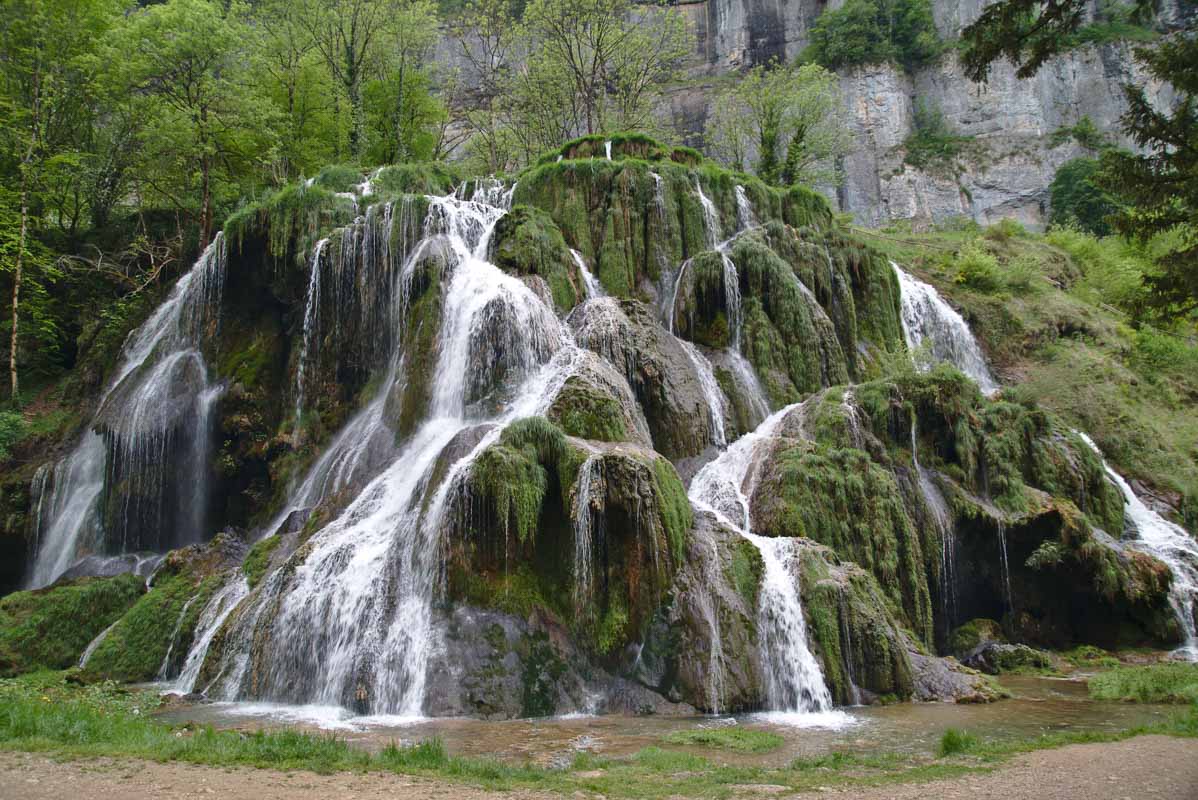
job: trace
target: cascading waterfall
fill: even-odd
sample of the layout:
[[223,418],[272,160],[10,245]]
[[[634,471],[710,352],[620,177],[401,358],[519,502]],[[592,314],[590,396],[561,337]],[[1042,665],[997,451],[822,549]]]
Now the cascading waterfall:
[[1198,662],[1198,543],[1186,530],[1167,520],[1144,504],[1124,478],[1108,464],[1097,446],[1087,434],[1077,431],[1078,436],[1101,458],[1105,472],[1124,497],[1125,527],[1139,537],[1130,543],[1141,548],[1167,565],[1173,574],[1169,598],[1183,634],[1184,644],[1176,653],[1185,659]]
[[1004,596],[1006,607],[1009,613],[1014,613],[1013,600],[1013,595],[1011,587],[1005,522],[999,521],[997,525],[1001,577],[1003,582]]
[[298,444],[304,400],[308,361],[319,356],[312,350],[319,321],[321,270],[322,255],[330,240],[323,238],[315,246],[310,260],[309,271],[310,275],[307,291],[303,324],[302,341],[296,373],[295,433],[292,440]]
[[604,297],[605,294],[600,283],[589,270],[581,253],[576,250],[571,248],[570,253],[578,268],[582,277],[586,291],[586,298]]
[[[494,183],[478,184],[470,200],[457,196],[430,199],[424,241],[435,239],[446,250],[448,279],[433,389],[425,422],[402,444],[388,467],[370,481],[342,513],[308,540],[306,558],[289,575],[273,572],[245,602],[252,605],[232,620],[218,668],[218,689],[224,696],[352,707],[362,712],[416,716],[422,714],[426,668],[437,643],[433,605],[442,566],[440,537],[450,496],[466,477],[476,455],[493,441],[508,421],[543,411],[575,366],[577,352],[563,323],[526,285],[485,260],[491,231],[510,203],[511,189]],[[434,468],[447,444],[462,430],[497,422],[471,451],[452,465],[437,486],[432,483]],[[503,390],[508,397],[499,414],[489,416],[484,398]],[[204,661],[199,642],[188,660]],[[286,641],[286,647],[266,645],[273,636]]]
[[168,647],[156,677],[157,681],[165,681],[168,677],[170,669],[171,659],[179,634],[188,611],[198,597],[194,596],[187,600],[181,609],[170,637]]
[[954,521],[943,494],[928,470],[921,463],[918,456],[917,421],[913,415],[911,422],[911,451],[918,487],[924,502],[924,509],[941,540],[941,597],[944,622],[948,631],[955,627],[957,602],[956,589],[956,538]]
[[757,226],[758,222],[751,203],[746,194],[743,186],[738,184],[734,190],[738,214],[738,224],[741,230],[746,230]]
[[797,584],[797,554],[792,539],[762,537],[751,530],[750,498],[774,432],[787,414],[799,406],[791,405],[770,416],[753,432],[741,437],[717,458],[706,465],[692,479],[688,494],[693,505],[711,512],[755,546],[761,554],[765,566],[760,593],[758,631],[769,710],[796,713],[829,711],[833,704],[819,665],[807,645],[806,625]]
[[590,614],[593,585],[594,528],[598,521],[593,513],[593,501],[595,489],[604,485],[602,456],[598,452],[590,454],[579,469],[577,487],[573,505],[574,558],[573,565],[575,613],[584,618]]
[[225,621],[249,591],[248,583],[242,575],[238,574],[215,593],[203,610],[197,623],[192,646],[174,686],[175,690],[184,694],[190,693],[195,690],[195,684],[204,659],[212,640]]
[[708,654],[708,707],[712,714],[719,714],[725,695],[725,660],[722,644],[722,634],[713,587],[718,586],[722,578],[719,553],[717,544],[713,541],[704,561],[704,576],[706,587],[696,587],[696,603],[700,613],[708,627],[710,643]]
[[86,666],[94,653],[120,621],[120,618],[107,627],[89,643],[82,653],[77,666],[82,669]]
[[712,444],[721,449],[727,445],[724,415],[726,408],[726,400],[715,377],[712,365],[693,343],[678,337],[678,342],[694,366],[708,409],[709,417],[712,428]]
[[891,265],[900,283],[903,331],[908,350],[922,362],[920,366],[925,369],[936,363],[949,362],[975,381],[983,393],[988,396],[997,392],[1000,388],[990,371],[980,347],[964,319],[943,298],[934,287],[915,278],[892,261]]
[[160,551],[201,540],[205,536],[204,519],[208,497],[210,415],[221,389],[208,383],[207,367],[199,347],[217,331],[227,255],[223,234],[218,234],[190,271],[177,281],[166,301],[125,340],[121,365],[102,396],[95,416],[70,455],[51,469],[48,500],[43,489],[34,536],[39,545],[29,584],[33,587],[49,585],[86,551],[121,553],[147,549]]

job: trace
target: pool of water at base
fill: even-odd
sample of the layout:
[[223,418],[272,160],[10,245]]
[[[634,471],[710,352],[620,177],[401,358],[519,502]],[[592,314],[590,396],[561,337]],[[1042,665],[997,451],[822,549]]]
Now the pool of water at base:
[[[340,708],[242,703],[173,704],[157,716],[171,723],[210,724],[219,729],[331,731],[354,746],[376,751],[390,743],[409,744],[439,736],[450,755],[497,757],[510,762],[564,767],[581,750],[608,757],[626,756],[652,745],[701,754],[716,763],[783,767],[797,757],[817,757],[834,751],[930,754],[946,728],[964,729],[983,738],[1018,739],[1066,731],[1111,731],[1163,721],[1179,709],[1175,706],[1091,701],[1083,680],[1014,676],[1000,680],[1014,697],[988,704],[911,703],[842,709],[827,715],[740,715],[724,717],[595,715],[496,721],[461,718],[413,719],[351,716]],[[744,754],[696,746],[663,745],[663,738],[673,731],[731,725],[776,732],[786,740],[783,746],[765,754]]]

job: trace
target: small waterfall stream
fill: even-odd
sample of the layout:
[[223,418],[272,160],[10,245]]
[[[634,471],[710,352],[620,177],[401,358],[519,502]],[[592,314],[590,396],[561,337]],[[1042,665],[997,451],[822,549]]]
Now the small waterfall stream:
[[[735,530],[759,550],[765,566],[760,593],[758,630],[762,666],[765,673],[767,702],[770,711],[792,713],[824,712],[832,709],[832,700],[818,663],[807,645],[806,625],[798,589],[797,558],[794,540],[754,535],[751,525],[750,499],[760,466],[775,431],[785,416],[799,406],[791,405],[773,414],[754,431],[740,438],[718,457],[704,466],[691,481],[688,496],[695,507],[713,512],[719,520]],[[712,629],[713,638],[719,637],[719,629]]]
[[1173,574],[1170,590],[1170,601],[1183,633],[1184,644],[1176,653],[1187,660],[1198,662],[1198,542],[1183,528],[1165,519],[1146,505],[1135,493],[1125,478],[1110,466],[1093,440],[1085,433],[1077,432],[1079,437],[1101,458],[1107,476],[1121,492],[1124,498],[1125,526],[1139,538],[1131,541],[1132,546],[1138,546],[1167,565]]
[[950,362],[977,383],[983,394],[992,395],[1000,388],[990,371],[980,347],[964,319],[944,299],[932,286],[917,279],[891,262],[900,285],[903,329],[907,346],[913,357],[920,359],[920,366],[925,369],[938,362]]
[[576,250],[571,248],[570,253],[582,277],[586,293],[586,298],[602,297],[606,294],[603,290],[601,285],[595,276],[589,270],[581,253]]

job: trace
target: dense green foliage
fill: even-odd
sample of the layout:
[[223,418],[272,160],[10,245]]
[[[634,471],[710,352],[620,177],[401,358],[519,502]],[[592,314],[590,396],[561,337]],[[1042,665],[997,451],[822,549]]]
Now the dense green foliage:
[[943,48],[936,31],[930,0],[849,0],[837,9],[824,11],[817,19],[810,32],[811,42],[805,56],[831,69],[866,64],[877,64],[893,61],[910,68],[927,62],[937,57]]
[[127,611],[144,591],[143,579],[133,575],[123,575],[113,578],[85,578],[40,590],[17,592],[0,599],[0,675],[10,675],[42,669],[61,669],[74,666],[89,643]]
[[1050,187],[1051,221],[1054,226],[1074,226],[1085,232],[1100,236],[1108,236],[1112,231],[1107,218],[1118,210],[1114,198],[1096,180],[1100,166],[1096,159],[1082,157],[1070,160],[1059,168]]

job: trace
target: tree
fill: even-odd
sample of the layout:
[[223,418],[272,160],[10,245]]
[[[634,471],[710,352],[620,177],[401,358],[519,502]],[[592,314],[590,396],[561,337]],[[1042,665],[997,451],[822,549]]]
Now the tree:
[[341,88],[350,107],[349,148],[353,158],[361,158],[365,148],[366,115],[363,94],[366,83],[371,75],[380,73],[381,49],[385,35],[384,27],[394,8],[392,0],[298,0],[299,18],[307,28],[331,75]]
[[1101,168],[1098,159],[1081,157],[1069,160],[1059,168],[1050,187],[1051,209],[1051,220],[1054,225],[1072,225],[1097,236],[1108,236],[1112,231],[1107,219],[1118,210],[1114,197],[1095,181]]
[[554,110],[559,125],[587,134],[624,128],[646,128],[652,121],[653,108],[649,101],[658,86],[675,76],[689,48],[684,21],[676,9],[651,4],[635,6],[631,0],[531,0],[524,12],[525,51],[529,56],[516,90],[525,93],[516,101],[527,109],[537,98],[530,92],[550,90],[543,97],[561,107]]
[[830,69],[858,65],[895,61],[909,68],[921,65],[937,57],[944,50],[935,27],[930,0],[848,0],[839,8],[823,12],[812,27],[807,58]]
[[789,184],[801,181],[824,182],[834,180],[833,160],[847,151],[849,136],[841,121],[842,104],[836,76],[819,65],[809,64],[798,68],[760,65],[751,69],[740,82],[723,92],[715,102],[716,114],[709,128],[708,146],[714,156],[735,169],[743,170],[751,153],[756,153],[755,173],[772,184]]
[[[1163,252],[1157,257],[1158,274],[1145,276],[1148,293],[1147,306],[1164,315],[1181,315],[1198,309],[1198,102],[1198,42],[1192,18],[1184,27],[1165,36],[1156,45],[1136,47],[1134,54],[1153,78],[1172,85],[1178,95],[1171,109],[1155,109],[1141,86],[1124,85],[1123,90],[1128,109],[1120,119],[1125,133],[1142,149],[1138,154],[1112,148],[1103,153],[1095,183],[1119,199],[1123,206],[1109,219],[1118,233],[1144,242],[1161,236]],[[1019,77],[1030,77],[1050,58],[1072,44],[1071,36],[1081,27],[1088,5],[1084,0],[1001,0],[985,10],[979,19],[962,33],[965,44],[963,59],[967,74],[974,80],[984,80],[994,59],[1009,58],[1016,66]],[[1131,18],[1139,23],[1148,20],[1156,7],[1152,0],[1135,0]]]
[[[6,159],[19,187],[16,240],[5,252],[12,277],[11,323],[9,349],[10,399],[15,404],[19,398],[18,360],[21,322],[21,294],[26,264],[32,252],[30,240],[39,216],[40,195],[50,175],[69,180],[72,144],[79,142],[80,109],[87,104],[88,82],[80,64],[99,36],[117,16],[121,5],[113,0],[14,0],[7,5],[0,26],[0,74],[2,81],[3,138]],[[68,209],[65,203],[58,210],[71,217],[78,216],[78,202]]]
[[246,62],[241,48],[249,32],[244,23],[245,4],[233,0],[226,11],[209,0],[172,0],[131,14],[110,36],[106,58],[113,66],[113,81],[142,105],[144,124],[140,139],[144,149],[141,178],[182,211],[191,208],[185,197],[192,192],[199,196],[198,225],[201,248],[210,240],[214,224],[214,201],[218,180],[231,183],[270,156],[271,134],[270,103],[264,103],[244,77]]
[[471,133],[470,151],[481,161],[482,171],[501,172],[515,165],[517,156],[515,142],[507,123],[503,99],[510,84],[513,58],[518,39],[518,27],[512,0],[474,0],[449,23],[449,32],[466,62],[474,85],[475,108],[463,114],[463,121]]

